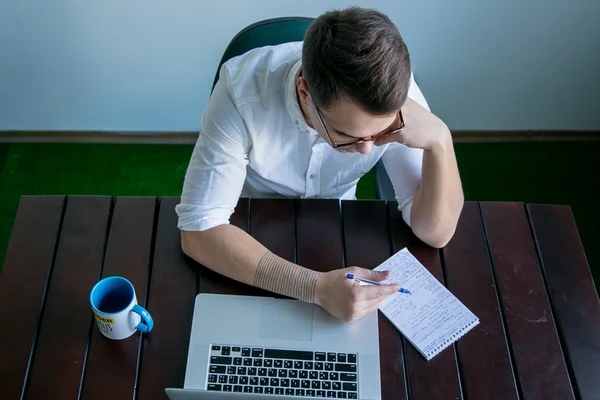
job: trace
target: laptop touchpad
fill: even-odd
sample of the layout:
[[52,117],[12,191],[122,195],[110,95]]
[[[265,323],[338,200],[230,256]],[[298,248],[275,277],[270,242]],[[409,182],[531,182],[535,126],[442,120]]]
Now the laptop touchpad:
[[278,301],[263,303],[261,313],[261,319],[259,327],[259,338],[264,339],[292,340],[297,341],[312,341],[312,336],[313,306],[308,304],[297,301]]

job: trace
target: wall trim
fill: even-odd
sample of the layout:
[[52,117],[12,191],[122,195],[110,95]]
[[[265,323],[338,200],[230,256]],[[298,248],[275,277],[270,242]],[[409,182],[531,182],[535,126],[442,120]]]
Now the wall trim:
[[[24,143],[28,142],[45,143],[51,142],[74,143],[120,143],[175,144],[193,144],[197,140],[198,132],[127,132],[103,131],[12,131],[0,131],[0,142],[11,143],[19,142]],[[458,131],[452,131],[455,143],[502,142],[553,142],[576,141],[600,141],[600,131]]]

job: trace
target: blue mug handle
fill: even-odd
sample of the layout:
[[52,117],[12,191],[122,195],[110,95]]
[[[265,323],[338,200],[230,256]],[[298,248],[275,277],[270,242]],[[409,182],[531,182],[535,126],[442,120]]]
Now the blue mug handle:
[[132,311],[140,315],[142,322],[138,323],[136,328],[141,332],[146,333],[151,331],[154,325],[153,320],[149,312],[142,307],[137,304],[133,306]]

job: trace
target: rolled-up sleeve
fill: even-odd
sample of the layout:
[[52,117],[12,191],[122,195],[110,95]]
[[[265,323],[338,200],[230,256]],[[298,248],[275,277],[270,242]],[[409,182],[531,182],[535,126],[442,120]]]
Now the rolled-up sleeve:
[[186,231],[203,231],[219,225],[228,224],[242,190],[246,175],[246,169],[248,162],[249,141],[243,120],[233,101],[226,84],[226,77],[222,74],[215,88],[202,118],[202,128],[192,154],[185,176],[180,203],[175,207],[178,218],[178,229]]

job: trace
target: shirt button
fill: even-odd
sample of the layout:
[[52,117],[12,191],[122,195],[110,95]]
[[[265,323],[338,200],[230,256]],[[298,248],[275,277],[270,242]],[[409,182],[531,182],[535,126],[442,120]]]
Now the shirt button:
[[316,178],[315,177],[315,174],[310,174],[309,178],[312,179]]

